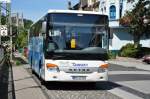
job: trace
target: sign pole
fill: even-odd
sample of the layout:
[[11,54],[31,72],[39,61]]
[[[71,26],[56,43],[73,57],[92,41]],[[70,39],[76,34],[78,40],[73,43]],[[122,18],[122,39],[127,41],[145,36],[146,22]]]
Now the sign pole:
[[11,15],[11,3],[7,3],[8,15],[8,25],[10,38],[10,59],[12,62],[12,28]]
[[[1,25],[1,2],[0,4],[0,27]],[[1,33],[0,36],[0,46],[2,44],[1,41]],[[0,29],[0,31],[1,31],[1,30]]]

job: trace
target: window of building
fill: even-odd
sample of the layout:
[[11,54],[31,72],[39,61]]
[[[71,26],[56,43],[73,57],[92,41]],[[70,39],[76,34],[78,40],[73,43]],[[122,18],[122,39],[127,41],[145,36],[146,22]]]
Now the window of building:
[[106,7],[104,5],[104,12],[106,12]]
[[110,5],[110,19],[116,19],[116,8],[113,4],[111,7]]

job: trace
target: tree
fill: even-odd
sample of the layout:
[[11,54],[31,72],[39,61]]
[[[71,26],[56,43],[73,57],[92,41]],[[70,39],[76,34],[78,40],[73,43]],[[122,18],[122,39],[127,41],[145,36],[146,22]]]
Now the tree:
[[18,48],[22,48],[27,45],[27,31],[25,29],[21,29],[23,30],[20,30],[20,32],[17,36],[15,43],[15,44]]
[[[28,29],[30,28],[31,24],[33,24],[32,20],[24,19],[23,18],[24,24],[24,28],[20,27],[19,26],[19,31],[17,27],[18,26],[12,25],[12,31],[13,41],[13,45],[18,47],[19,48],[24,48],[22,47],[27,46],[28,34]],[[7,20],[5,15],[2,13],[1,20],[1,24],[4,25],[5,25]],[[9,37],[2,37],[2,41],[9,41]]]
[[[19,29],[19,33],[16,38],[15,42],[14,42],[17,48],[22,48],[26,46],[27,46],[28,40],[28,30],[33,22],[31,20],[25,19],[24,20],[24,28],[20,27]],[[15,27],[14,28],[15,30]]]
[[124,25],[125,26],[129,26],[130,30],[130,32],[133,36],[133,38],[135,46],[138,46],[140,42],[141,37],[145,35],[150,35],[150,33],[148,33],[149,31],[148,32],[149,25],[145,24],[143,20],[144,20],[144,16],[149,16],[150,14],[149,15],[150,11],[149,13],[150,9],[150,1],[148,0],[139,0],[135,6],[132,10],[133,11],[127,11],[126,15],[122,18],[120,20],[120,24]]
[[127,2],[134,2],[136,0],[127,0]]
[[33,23],[33,21],[26,19],[24,19],[24,27],[25,29],[29,29],[30,27]]

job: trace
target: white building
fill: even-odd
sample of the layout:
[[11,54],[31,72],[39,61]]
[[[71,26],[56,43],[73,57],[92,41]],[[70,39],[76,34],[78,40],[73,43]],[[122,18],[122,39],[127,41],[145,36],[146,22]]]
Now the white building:
[[[124,16],[127,10],[132,10],[134,4],[135,5],[138,1],[138,0],[133,1],[135,2],[127,2],[127,0],[98,0],[100,1],[99,8],[99,12],[102,14],[108,15],[109,17],[109,25],[114,34],[114,36],[112,40],[110,40],[110,50],[119,51],[122,46],[127,44],[128,43],[133,43],[133,38],[131,34],[129,34],[129,29],[126,27],[121,26],[119,23],[119,19],[123,16]],[[140,42],[140,45],[141,43],[143,47],[150,47],[150,38],[144,38],[144,36]]]
[[[129,32],[129,28],[127,27],[121,26],[119,23],[119,19],[123,16],[125,15],[126,11],[131,10],[138,1],[139,0],[132,0],[135,2],[127,2],[127,0],[79,0],[79,3],[75,6],[75,10],[81,10],[96,11],[102,14],[108,15],[109,19],[109,25],[113,34],[113,39],[110,40],[110,44],[109,49],[113,51],[118,51],[120,50],[122,46],[126,45],[128,43],[133,43],[133,37]],[[147,38],[143,37],[140,42],[140,45],[141,43],[143,47],[149,47],[150,49],[150,38]]]

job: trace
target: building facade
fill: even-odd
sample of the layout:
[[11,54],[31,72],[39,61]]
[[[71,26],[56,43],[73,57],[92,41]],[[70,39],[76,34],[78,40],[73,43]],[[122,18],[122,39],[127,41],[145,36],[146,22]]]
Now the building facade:
[[[74,9],[77,10],[81,10],[96,11],[100,13],[101,14],[108,15],[109,19],[109,28],[110,26],[112,33],[113,31],[113,39],[110,40],[109,49],[113,51],[118,51],[120,50],[122,46],[126,45],[128,43],[133,43],[133,38],[131,34],[129,32],[129,28],[121,25],[120,26],[119,19],[125,15],[126,11],[132,10],[132,9],[134,6],[138,1],[139,0],[134,0],[131,2],[126,1],[128,0],[80,0],[78,4],[79,9]],[[149,47],[150,49],[150,38],[147,38],[143,37],[140,42],[140,44],[144,47]]]
[[[130,2],[129,2],[126,0],[98,0],[100,1],[99,6],[99,12],[102,14],[108,15],[109,19],[109,25],[111,29],[113,32],[113,36],[114,36],[112,40],[110,40],[110,50],[112,50],[116,51],[120,50],[120,48],[128,43],[133,43],[133,37],[129,32],[129,28],[127,27],[123,27],[125,26],[120,25],[119,20],[121,18],[126,14],[126,11],[128,11],[132,10],[134,6],[138,1],[139,0],[134,0]],[[142,46],[143,47],[149,47],[150,49],[150,38],[147,38],[143,36],[140,42],[140,43]]]
[[78,2],[73,8],[74,10],[78,10],[91,11],[97,11],[98,13],[99,9],[99,2],[101,1],[97,0],[79,0],[79,4]]

